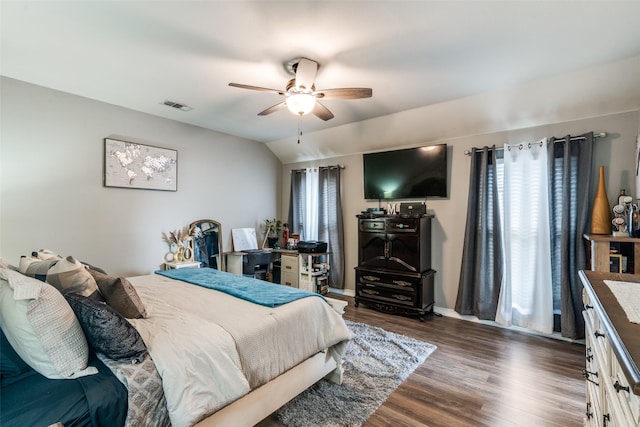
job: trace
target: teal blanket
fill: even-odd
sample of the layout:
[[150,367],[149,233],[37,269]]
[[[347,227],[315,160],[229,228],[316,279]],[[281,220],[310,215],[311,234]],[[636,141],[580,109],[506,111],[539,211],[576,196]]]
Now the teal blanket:
[[272,283],[208,268],[183,268],[170,270],[158,270],[154,273],[174,279],[223,292],[253,303],[269,307],[276,307],[305,297],[316,296],[324,299],[321,295],[300,289]]

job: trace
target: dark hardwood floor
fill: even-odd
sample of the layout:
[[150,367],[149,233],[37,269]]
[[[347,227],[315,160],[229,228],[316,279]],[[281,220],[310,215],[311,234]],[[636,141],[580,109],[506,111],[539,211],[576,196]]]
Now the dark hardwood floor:
[[[585,410],[585,387],[581,372],[584,366],[585,350],[583,345],[447,317],[430,317],[422,324],[417,319],[381,313],[365,307],[355,308],[353,298],[331,295],[330,297],[349,301],[343,318],[379,327],[437,345],[437,350],[431,354],[365,423],[364,427],[415,427],[420,426],[439,427],[582,427]],[[274,417],[269,417],[257,427],[283,427]]]
[[349,302],[344,315],[345,319],[364,323],[435,344],[438,348],[388,399],[369,419],[364,426],[428,426],[435,427],[482,426],[493,427],[512,426],[561,427],[582,426],[585,409],[585,393],[582,375],[585,350],[583,345],[466,321],[447,317],[430,317],[422,324],[416,319],[380,313],[362,305],[355,309],[352,298],[330,295]]

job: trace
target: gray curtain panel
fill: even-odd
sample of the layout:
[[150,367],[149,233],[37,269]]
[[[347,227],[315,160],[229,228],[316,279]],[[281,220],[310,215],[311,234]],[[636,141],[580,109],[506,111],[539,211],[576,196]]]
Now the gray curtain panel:
[[562,336],[574,339],[584,338],[584,321],[582,317],[582,285],[576,272],[587,267],[583,233],[587,231],[590,215],[590,185],[592,170],[594,136],[592,132],[578,137],[551,138],[548,148],[549,152],[549,181],[551,232],[551,250],[552,276],[554,295],[554,313],[560,314],[560,331]]
[[328,242],[328,248],[330,259],[331,273],[329,277],[329,283],[331,287],[343,289],[345,280],[344,279],[345,270],[344,261],[344,240],[343,217],[341,201],[341,171],[340,167],[324,167],[319,169],[319,183],[320,195],[319,193],[318,236],[319,240]]
[[459,314],[472,315],[485,320],[495,320],[496,312],[502,277],[502,252],[497,173],[496,146],[472,150],[468,206],[460,279],[455,309]]

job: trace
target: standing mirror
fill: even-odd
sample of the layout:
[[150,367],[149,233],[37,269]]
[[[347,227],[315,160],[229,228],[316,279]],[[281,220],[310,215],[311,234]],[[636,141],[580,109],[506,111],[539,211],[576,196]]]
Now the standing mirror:
[[217,221],[205,219],[195,221],[190,224],[190,228],[193,232],[192,244],[193,256],[194,261],[202,262],[201,268],[211,268],[223,270],[222,259],[222,237],[221,224]]

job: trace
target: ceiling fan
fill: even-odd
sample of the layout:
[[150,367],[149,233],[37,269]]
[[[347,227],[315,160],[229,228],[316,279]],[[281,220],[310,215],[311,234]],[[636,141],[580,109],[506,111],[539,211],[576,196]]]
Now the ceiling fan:
[[317,100],[351,99],[370,98],[372,94],[372,88],[338,88],[317,90],[314,83],[319,65],[316,61],[302,57],[293,60],[288,63],[287,68],[295,77],[287,83],[285,90],[279,90],[260,87],[236,83],[229,83],[229,86],[247,89],[274,93],[286,97],[285,101],[276,104],[257,114],[261,116],[267,115],[286,107],[293,113],[300,116],[311,113],[326,121],[334,117],[331,111]]

